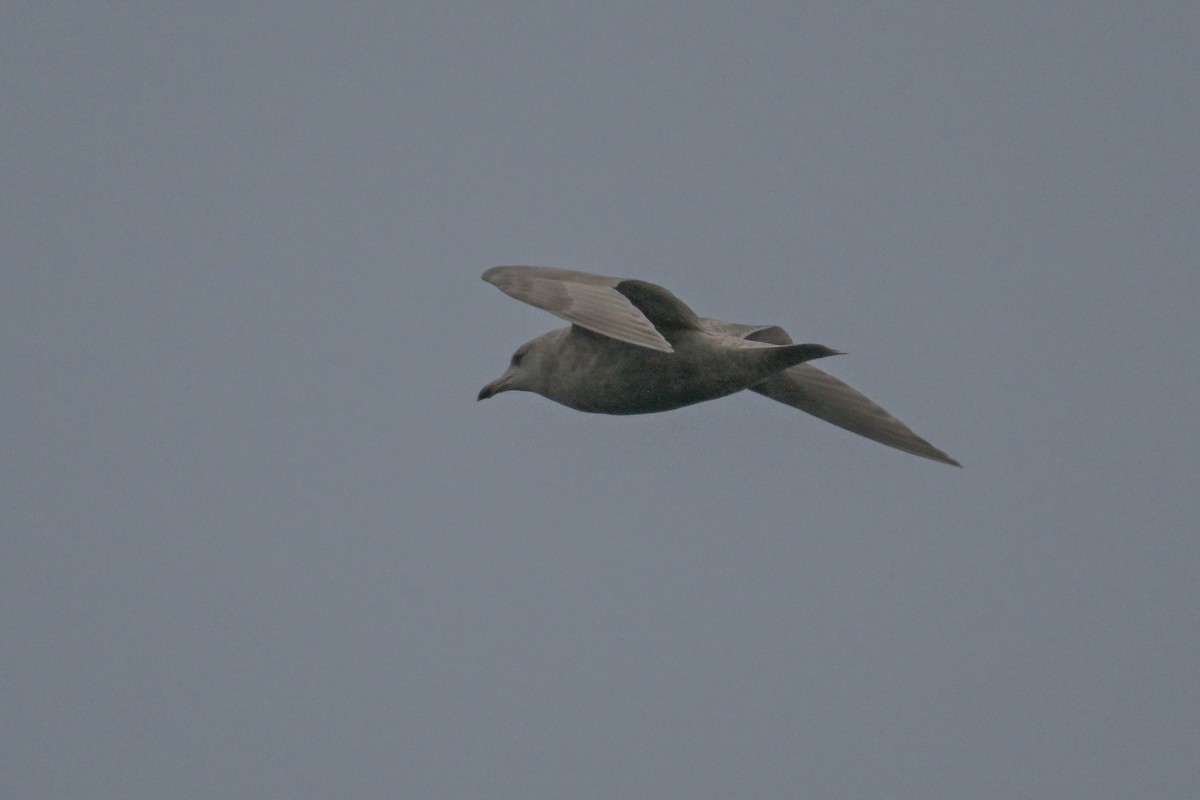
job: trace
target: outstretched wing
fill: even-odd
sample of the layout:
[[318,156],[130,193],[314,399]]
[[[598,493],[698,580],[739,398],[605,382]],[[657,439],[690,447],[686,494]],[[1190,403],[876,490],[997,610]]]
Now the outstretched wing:
[[698,318],[689,307],[664,288],[642,281],[608,277],[559,268],[526,266],[500,266],[487,270],[482,277],[513,298],[540,308],[583,328],[622,342],[665,352],[673,352],[672,346],[662,334],[667,331],[699,326]]
[[754,386],[752,390],[773,399],[804,411],[833,424],[878,442],[909,453],[956,466],[961,466],[957,461],[916,434],[902,422],[865,396],[838,379],[809,364],[801,364],[789,368]]
[[[957,461],[916,434],[902,422],[861,393],[840,380],[809,364],[805,363],[787,368],[751,388],[755,392],[813,415],[828,422],[878,442],[912,454],[955,466],[961,466]],[[781,327],[741,325],[706,319],[701,323],[709,332],[780,345],[792,343],[790,337]]]

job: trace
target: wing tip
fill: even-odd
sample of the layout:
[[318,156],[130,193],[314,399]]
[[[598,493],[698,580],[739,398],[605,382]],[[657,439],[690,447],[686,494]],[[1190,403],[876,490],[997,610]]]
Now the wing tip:
[[944,453],[939,452],[939,455],[935,456],[926,456],[940,463],[943,463],[958,468],[963,468],[962,464],[953,458]]
[[481,276],[481,279],[494,285],[498,285],[496,280],[502,276],[502,273],[511,267],[504,265],[492,267],[484,271]]

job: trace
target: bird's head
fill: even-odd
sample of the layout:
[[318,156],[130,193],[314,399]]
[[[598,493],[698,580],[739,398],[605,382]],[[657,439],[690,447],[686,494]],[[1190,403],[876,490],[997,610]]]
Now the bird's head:
[[546,337],[542,336],[524,344],[515,351],[505,372],[498,378],[484,386],[479,393],[477,399],[483,400],[505,391],[513,390],[539,392],[541,385],[541,378],[544,373],[542,360],[546,349],[541,345]]

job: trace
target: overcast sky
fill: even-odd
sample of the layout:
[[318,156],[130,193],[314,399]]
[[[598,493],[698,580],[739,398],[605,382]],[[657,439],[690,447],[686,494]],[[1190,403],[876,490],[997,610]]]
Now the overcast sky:
[[[9,3],[0,26],[0,354],[0,670],[0,795],[16,800],[122,798],[1184,798],[1200,796],[1200,8],[1194,3],[186,3]],[[554,265],[656,281],[709,317],[785,326],[794,336],[849,352],[824,364],[965,464],[961,471],[883,447],[748,392],[666,414],[622,418],[580,414],[528,393],[474,400],[522,342],[561,323],[478,280],[486,267],[510,263]]]

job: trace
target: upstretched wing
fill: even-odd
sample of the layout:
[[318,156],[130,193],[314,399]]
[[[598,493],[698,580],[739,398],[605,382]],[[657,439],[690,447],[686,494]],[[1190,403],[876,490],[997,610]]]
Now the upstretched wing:
[[[790,367],[751,388],[755,392],[813,415],[828,422],[878,442],[912,454],[955,466],[961,466],[957,461],[916,434],[902,422],[861,393],[836,378],[809,364],[805,363]],[[792,341],[787,332],[777,326],[750,326],[703,319],[702,326],[713,333],[773,344],[788,344]]]
[[526,266],[501,266],[488,269],[482,277],[510,296],[547,311],[578,326],[622,342],[665,352],[674,352],[663,333],[682,328],[699,328],[699,320],[689,307],[664,288],[642,281],[608,277],[559,268]]

